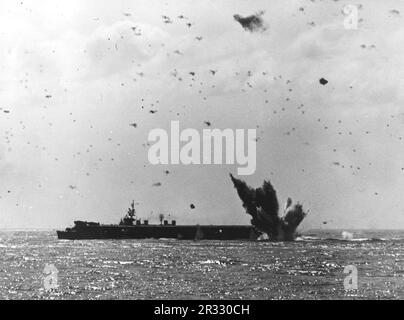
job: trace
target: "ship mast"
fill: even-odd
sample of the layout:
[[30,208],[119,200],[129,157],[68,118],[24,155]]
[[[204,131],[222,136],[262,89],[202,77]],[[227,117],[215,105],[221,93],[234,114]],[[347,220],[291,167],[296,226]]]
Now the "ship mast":
[[129,226],[133,225],[133,223],[136,219],[136,211],[134,207],[134,200],[133,200],[130,207],[129,207],[126,215],[121,219],[120,224],[121,225],[125,225]]

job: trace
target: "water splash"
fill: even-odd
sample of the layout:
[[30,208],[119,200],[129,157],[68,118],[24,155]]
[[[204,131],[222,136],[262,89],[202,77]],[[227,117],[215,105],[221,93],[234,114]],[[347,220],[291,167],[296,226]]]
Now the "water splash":
[[344,231],[341,233],[343,240],[352,240],[354,237],[353,233],[347,232],[348,231]]

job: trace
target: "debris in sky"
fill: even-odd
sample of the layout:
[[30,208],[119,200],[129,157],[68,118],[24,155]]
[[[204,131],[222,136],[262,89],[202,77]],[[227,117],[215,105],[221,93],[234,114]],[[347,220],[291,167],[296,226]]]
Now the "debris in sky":
[[195,209],[195,205],[194,204],[190,204],[190,208],[193,209]]
[[389,11],[392,15],[396,16],[400,16],[400,11],[396,9],[393,9]]
[[133,123],[129,125],[133,127],[136,128],[137,128],[137,123]]
[[168,24],[172,23],[172,20],[170,19],[171,18],[165,15],[162,15],[163,21],[164,23]]
[[240,23],[244,30],[251,32],[262,32],[266,30],[267,28],[264,24],[264,22],[262,18],[262,15],[266,12],[262,11],[261,11],[257,13],[256,14],[245,17],[243,17],[238,14],[236,14],[233,16],[236,21]]
[[325,85],[328,83],[328,80],[324,79],[326,78],[322,78],[319,80],[320,84]]
[[153,185],[151,186],[155,187],[159,187],[163,184],[160,182],[156,182],[158,183],[153,183]]
[[204,122],[207,126],[211,126],[211,122],[207,121],[204,121]]

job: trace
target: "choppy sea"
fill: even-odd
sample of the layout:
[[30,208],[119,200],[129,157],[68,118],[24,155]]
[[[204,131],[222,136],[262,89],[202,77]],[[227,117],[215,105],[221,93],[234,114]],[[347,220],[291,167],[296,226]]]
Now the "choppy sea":
[[404,231],[351,231],[351,236],[342,235],[341,230],[327,231],[304,232],[295,242],[239,241],[188,241],[161,239],[157,240],[92,240],[80,241],[58,240],[55,231],[0,231],[0,299],[404,299]]

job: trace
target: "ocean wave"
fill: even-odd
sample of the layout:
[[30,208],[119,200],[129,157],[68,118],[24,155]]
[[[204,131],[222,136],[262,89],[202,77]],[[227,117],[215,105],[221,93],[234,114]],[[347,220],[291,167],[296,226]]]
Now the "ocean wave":
[[322,240],[322,238],[315,236],[299,236],[297,237],[296,237],[295,241],[309,241]]
[[204,265],[208,264],[206,265],[215,264],[221,266],[226,266],[226,263],[223,262],[219,260],[207,260],[203,261],[199,261],[200,264]]
[[295,239],[295,241],[316,241],[337,242],[403,242],[404,238],[379,238],[375,237],[367,238],[369,237],[359,238],[351,238],[347,239],[341,238],[324,237],[306,236],[300,236]]

